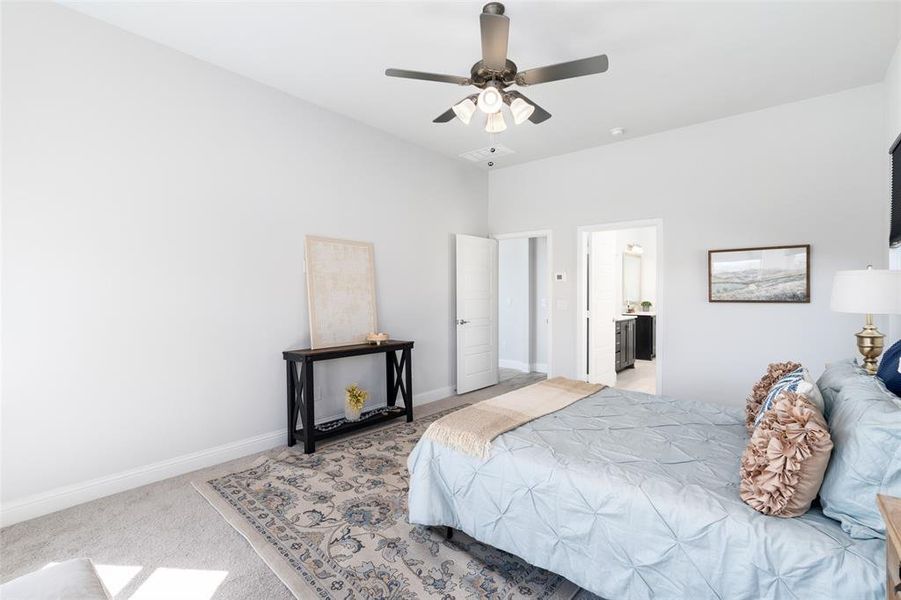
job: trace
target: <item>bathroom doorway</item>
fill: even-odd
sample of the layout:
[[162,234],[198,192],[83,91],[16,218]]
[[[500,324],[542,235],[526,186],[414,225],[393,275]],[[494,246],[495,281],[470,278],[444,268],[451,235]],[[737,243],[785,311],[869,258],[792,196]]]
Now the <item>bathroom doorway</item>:
[[659,369],[659,273],[662,223],[658,220],[580,227],[578,231],[579,254],[578,311],[578,352],[580,368],[584,380],[633,391],[655,394],[660,392],[661,380]]

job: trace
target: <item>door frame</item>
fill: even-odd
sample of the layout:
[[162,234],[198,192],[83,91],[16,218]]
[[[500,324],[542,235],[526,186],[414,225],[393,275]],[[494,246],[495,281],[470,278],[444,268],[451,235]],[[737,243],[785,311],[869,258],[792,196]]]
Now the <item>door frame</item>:
[[[604,231],[652,227],[656,227],[657,259],[655,278],[657,285],[657,305],[655,312],[659,318],[661,314],[660,305],[667,306],[661,300],[665,298],[662,286],[664,263],[660,258],[664,249],[663,219],[659,218],[614,222],[583,226],[578,226],[576,230],[577,280],[576,284],[577,302],[577,309],[575,314],[577,335],[575,343],[577,372],[580,379],[587,381],[588,373],[586,349],[587,337],[585,325],[585,316],[586,308],[585,295],[587,294],[586,273],[587,266],[584,255],[582,241],[585,234],[597,231]],[[664,346],[661,342],[664,336],[658,322],[655,334],[656,350],[656,394],[662,394],[663,386],[663,370]]]
[[548,275],[548,312],[547,335],[547,378],[549,379],[555,376],[555,368],[553,358],[553,327],[554,303],[553,250],[553,231],[548,229],[503,233],[490,233],[489,237],[498,241],[503,240],[545,237],[547,246],[547,255],[546,259]]

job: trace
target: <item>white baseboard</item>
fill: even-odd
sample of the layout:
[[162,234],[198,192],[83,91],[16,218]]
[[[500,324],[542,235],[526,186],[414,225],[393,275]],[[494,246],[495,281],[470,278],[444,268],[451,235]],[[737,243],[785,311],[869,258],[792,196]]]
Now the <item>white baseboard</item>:
[[[0,528],[117,493],[274,448],[286,444],[286,431],[281,429],[241,440],[90,480],[57,488],[4,503],[0,507]],[[425,404],[453,395],[453,387],[449,386],[414,395],[414,406]]]
[[446,398],[449,396],[454,395],[456,389],[452,386],[448,386],[439,388],[419,394],[414,394],[414,406],[431,403],[432,402]]
[[505,359],[499,359],[498,364],[499,368],[506,368],[513,369],[524,372],[534,372],[547,373],[547,363],[529,363],[520,361]]
[[0,508],[0,526],[5,526],[54,512],[89,501],[210,466],[273,448],[285,443],[286,434],[283,429],[207,449],[86,481],[57,488],[3,504]]
[[501,368],[506,368],[518,370],[524,372],[529,372],[529,367],[530,365],[526,362],[512,360],[506,359],[500,359],[498,362],[498,366]]

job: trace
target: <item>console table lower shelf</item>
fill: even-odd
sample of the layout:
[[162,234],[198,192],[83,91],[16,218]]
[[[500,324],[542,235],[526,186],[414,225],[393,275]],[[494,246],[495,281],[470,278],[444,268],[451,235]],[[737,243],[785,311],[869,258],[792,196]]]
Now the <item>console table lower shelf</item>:
[[[314,426],[314,439],[318,440],[339,435],[404,416],[406,411],[403,407],[394,406],[392,407],[383,407],[363,412],[358,421],[350,421],[344,418],[337,419],[321,423]],[[304,433],[302,428],[295,430],[295,439],[304,439]]]
[[[287,446],[294,446],[298,440],[303,440],[305,454],[315,452],[315,441],[339,435],[404,416],[407,422],[412,422],[412,349],[415,342],[409,341],[389,340],[379,345],[362,344],[320,349],[304,349],[282,352],[287,368]],[[363,412],[359,421],[350,421],[341,418],[315,425],[315,407],[313,366],[315,362],[378,353],[385,353],[386,393],[387,406]],[[403,406],[397,406],[398,394],[403,399]],[[303,424],[298,429],[298,419]]]

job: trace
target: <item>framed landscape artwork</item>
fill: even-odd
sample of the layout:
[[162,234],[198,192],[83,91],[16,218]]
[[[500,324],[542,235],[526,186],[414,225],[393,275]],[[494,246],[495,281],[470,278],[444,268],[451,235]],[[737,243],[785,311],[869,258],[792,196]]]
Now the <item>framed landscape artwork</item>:
[[708,302],[810,303],[810,245],[787,246],[714,250],[708,251]]

